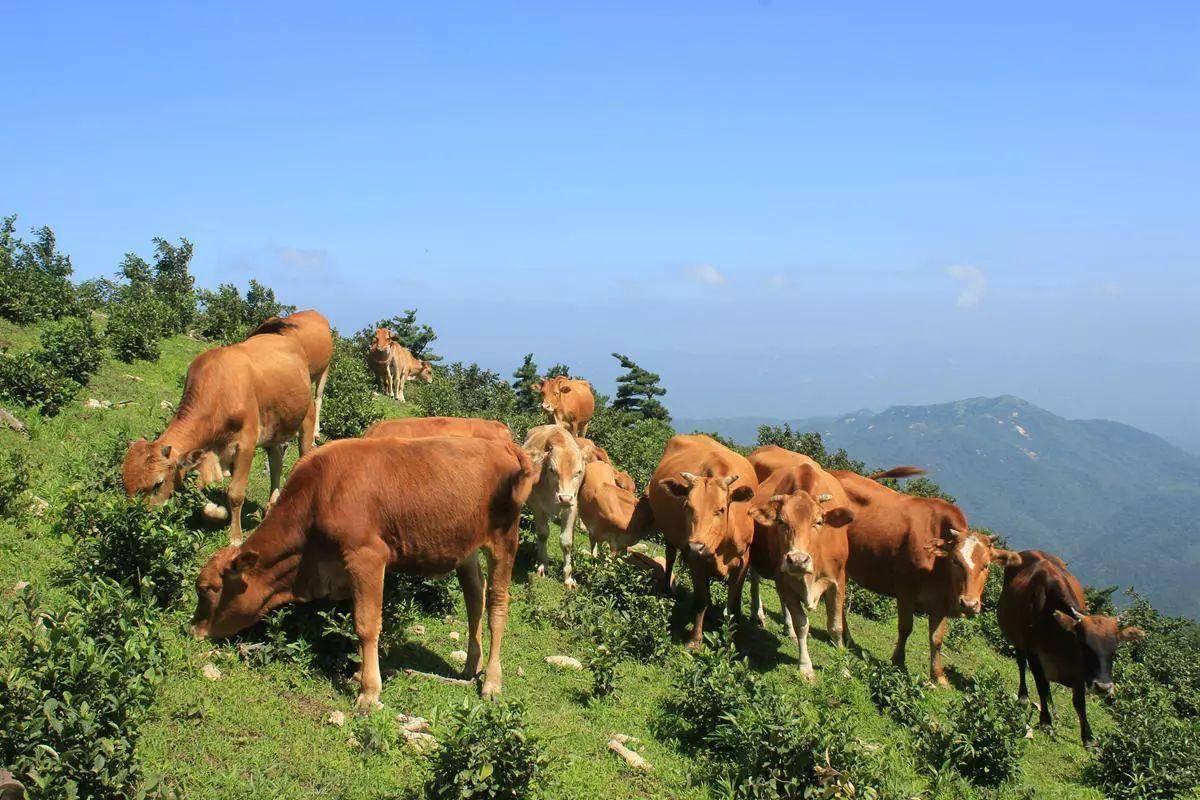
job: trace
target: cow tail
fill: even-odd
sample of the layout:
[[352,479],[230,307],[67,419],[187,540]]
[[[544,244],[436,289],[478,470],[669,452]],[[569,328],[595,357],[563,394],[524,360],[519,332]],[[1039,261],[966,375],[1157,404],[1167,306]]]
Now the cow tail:
[[518,508],[524,505],[532,491],[534,475],[534,467],[530,457],[524,448],[514,443],[510,442],[505,444],[510,454],[518,461],[518,471],[511,476],[511,498]]
[[871,474],[867,476],[869,479],[876,480],[891,478],[896,479],[912,477],[926,474],[926,470],[922,468],[914,466],[899,466]]

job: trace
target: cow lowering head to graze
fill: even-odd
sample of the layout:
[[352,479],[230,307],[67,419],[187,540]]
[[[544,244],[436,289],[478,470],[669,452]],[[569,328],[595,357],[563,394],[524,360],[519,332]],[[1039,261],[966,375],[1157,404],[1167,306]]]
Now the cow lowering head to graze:
[[729,580],[728,610],[737,619],[741,612],[741,590],[750,562],[748,551],[754,534],[754,524],[747,510],[758,484],[752,465],[743,457],[707,435],[677,435],[668,441],[663,456],[648,485],[647,492],[655,524],[663,533],[665,541],[665,578],[668,590],[673,587],[673,566],[678,552],[682,550],[692,576],[695,594],[695,619],[689,643],[690,648],[702,644],[704,617],[710,603],[709,581],[714,578]]
[[396,377],[398,392],[395,397],[402,402],[406,402],[405,393],[405,385],[411,380],[420,380],[425,383],[431,383],[433,379],[433,371],[431,362],[416,358],[410,350],[393,340],[391,347],[391,368]]
[[607,543],[614,552],[621,553],[641,539],[649,532],[653,521],[648,498],[638,497],[630,490],[619,485],[617,474],[611,464],[603,461],[593,461],[587,464],[579,494],[579,516],[589,537],[593,556],[597,555],[600,543]]
[[228,491],[229,511],[209,502],[204,511],[212,520],[230,518],[230,543],[242,542],[241,514],[255,449],[262,446],[268,453],[271,493],[269,502],[273,502],[279,490],[286,442],[296,436],[302,454],[311,449],[315,427],[315,407],[306,355],[296,337],[275,333],[259,333],[238,344],[211,349],[198,355],[189,365],[183,396],[166,430],[155,441],[139,440],[130,444],[121,470],[124,487],[128,496],[147,495],[153,503],[165,502],[191,469],[202,467],[202,481],[219,480],[224,469],[232,472]]
[[[440,575],[456,571],[465,596],[469,631],[465,675],[475,677],[482,659],[482,620],[486,587],[491,645],[482,691],[486,697],[501,692],[501,647],[508,610],[508,592],[519,535],[519,517],[532,485],[532,463],[517,445],[469,438],[432,437],[408,440],[390,438],[341,440],[323,446],[299,462],[278,501],[242,547],[227,547],[214,554],[196,579],[197,605],[191,628],[197,637],[224,638],[248,627],[280,605],[322,598],[353,598],[355,627],[360,643],[361,669],[358,708],[376,706],[382,686],[378,654],[385,571],[392,570],[413,574]],[[490,565],[486,585],[477,556],[482,549]]]
[[263,333],[276,332],[294,337],[299,343],[306,357],[310,379],[315,388],[315,414],[314,437],[320,436],[320,416],[324,392],[334,348],[331,328],[328,319],[318,312],[310,309],[296,312],[284,317],[270,317],[249,335],[251,336]]
[[574,435],[581,436],[586,435],[588,426],[594,414],[595,402],[590,382],[580,379],[573,379],[563,376],[556,376],[534,384],[534,389],[540,392],[542,397],[542,409],[550,414],[555,424],[566,426]]
[[[591,440],[577,435],[576,439],[579,444],[586,464],[595,461],[600,461],[612,465],[612,461],[606,450]],[[617,486],[631,492],[636,493],[636,486],[631,476],[626,472],[614,468],[614,480]]]
[[530,428],[523,446],[535,466],[535,483],[528,502],[534,519],[534,527],[537,539],[537,575],[544,576],[548,565],[547,545],[550,521],[554,520],[561,526],[560,537],[564,560],[563,575],[566,586],[573,587],[577,584],[572,576],[572,552],[575,524],[578,513],[578,494],[583,478],[585,465],[583,455],[576,440],[566,428],[553,424]]
[[1005,569],[1004,586],[996,611],[1001,629],[1014,648],[1019,671],[1019,698],[1027,701],[1026,664],[1032,669],[1040,701],[1040,724],[1048,726],[1052,723],[1050,681],[1071,687],[1084,745],[1091,744],[1092,736],[1086,713],[1086,695],[1088,691],[1109,696],[1114,690],[1112,667],[1118,643],[1142,640],[1146,634],[1138,627],[1122,627],[1117,617],[1088,614],[1082,586],[1058,557],[1041,551],[1027,550],[1020,553],[1020,562]]
[[904,495],[877,482],[877,478],[909,477],[924,472],[915,467],[899,467],[867,477],[849,471],[831,471],[844,488],[855,518],[848,528],[849,558],[847,569],[850,578],[871,591],[897,598],[899,636],[891,659],[897,665],[904,665],[906,643],[912,629],[915,611],[925,611],[929,614],[931,678],[939,685],[946,685],[940,653],[948,618],[978,614],[982,607],[982,595],[990,565],[1015,563],[1018,554],[995,547],[990,536],[971,530],[961,509],[945,500]]
[[751,550],[753,615],[763,622],[759,576],[774,579],[785,612],[789,635],[798,641],[800,672],[809,680],[814,674],[807,643],[809,627],[808,612],[825,599],[829,635],[837,647],[843,646],[843,634],[848,635],[844,611],[848,549],[846,527],[854,518],[839,482],[810,458],[773,445],[754,450],[748,457],[760,482],[750,513],[756,524]]
[[501,442],[513,442],[511,431],[505,423],[494,420],[475,418],[433,417],[408,417],[382,420],[374,424],[363,434],[363,438],[391,437],[408,439],[435,436],[450,436],[486,439]]

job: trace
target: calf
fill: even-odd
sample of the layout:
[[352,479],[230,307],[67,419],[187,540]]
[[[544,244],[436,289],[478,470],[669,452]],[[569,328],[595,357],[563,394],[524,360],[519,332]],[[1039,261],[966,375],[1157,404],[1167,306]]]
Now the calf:
[[695,649],[702,644],[704,616],[711,602],[709,583],[712,578],[727,579],[729,583],[728,610],[735,619],[740,617],[742,586],[751,562],[748,553],[754,533],[754,523],[749,514],[749,503],[759,485],[752,465],[743,457],[707,435],[677,435],[668,441],[664,454],[647,488],[652,514],[665,539],[665,579],[668,590],[673,586],[673,567],[678,551],[683,551],[692,576],[695,594],[695,619],[688,646]]
[[[611,458],[605,449],[591,440],[578,435],[576,439],[581,448],[585,462],[589,464],[594,461],[600,461],[612,465]],[[629,473],[614,468],[614,481],[616,485],[630,492],[636,493],[636,485]]]
[[324,392],[334,348],[331,328],[328,319],[314,309],[295,312],[285,317],[272,317],[263,322],[251,335],[275,332],[294,337],[303,349],[308,365],[310,380],[315,386],[315,413],[314,436],[320,436],[320,416]]
[[622,552],[642,538],[652,525],[652,515],[647,497],[639,498],[631,491],[620,486],[616,473],[611,464],[601,461],[594,461],[587,464],[578,497],[579,516],[589,537],[593,555],[597,555],[600,542],[605,542],[616,552]]
[[315,429],[315,404],[310,385],[309,361],[297,338],[277,333],[259,333],[240,343],[208,350],[194,358],[188,368],[183,396],[167,429],[154,442],[141,439],[130,444],[121,470],[127,495],[148,495],[155,505],[166,501],[190,470],[201,466],[204,483],[221,479],[223,469],[231,469],[227,512],[212,502],[205,509],[206,516],[215,519],[231,518],[230,543],[238,545],[242,541],[241,511],[255,451],[261,445],[268,453],[272,503],[278,494],[286,442],[296,436],[302,456],[311,448]]
[[569,378],[564,376],[556,376],[534,384],[534,389],[542,394],[542,408],[551,415],[554,423],[567,427],[573,435],[581,436],[585,435],[590,421],[594,414],[595,404],[594,395],[590,385],[586,380]]
[[[355,627],[360,643],[361,662],[359,708],[377,706],[382,685],[378,656],[385,571],[392,570],[413,574],[440,575],[456,570],[466,601],[469,637],[465,675],[475,677],[482,659],[482,619],[486,586],[491,643],[482,692],[487,697],[501,692],[501,647],[508,611],[508,592],[519,535],[519,514],[532,486],[532,464],[516,444],[464,438],[344,439],[326,445],[299,462],[277,503],[243,546],[218,550],[201,570],[196,586],[198,602],[191,629],[197,637],[224,638],[248,627],[280,605],[320,598],[353,598]],[[490,567],[486,585],[477,555],[482,549]]]
[[1018,554],[994,547],[991,537],[969,529],[964,513],[954,504],[935,498],[914,497],[893,490],[878,483],[876,478],[907,477],[923,471],[912,467],[899,467],[867,477],[846,471],[830,471],[844,489],[854,518],[848,527],[849,557],[847,569],[850,578],[865,588],[897,599],[898,637],[892,656],[893,663],[902,667],[915,612],[921,610],[929,614],[930,678],[939,685],[948,685],[941,662],[941,647],[946,631],[948,618],[979,614],[990,563],[995,560],[1003,566],[1018,561]]
[[406,402],[404,389],[407,382],[418,379],[426,383],[431,383],[433,379],[432,364],[428,361],[422,360],[415,357],[410,350],[398,343],[393,341],[391,353],[393,368],[398,385],[398,400]]
[[774,579],[787,617],[789,632],[799,645],[799,667],[804,678],[812,680],[814,672],[808,650],[809,612],[825,597],[828,632],[836,647],[843,647],[844,609],[848,547],[846,527],[854,518],[840,483],[809,457],[771,445],[754,450],[748,457],[760,482],[750,513],[756,524],[751,549],[753,615],[763,620],[758,576]]
[[572,575],[572,552],[575,524],[578,513],[578,492],[583,479],[585,463],[579,445],[567,429],[558,425],[544,425],[531,428],[523,446],[533,463],[535,470],[535,483],[528,502],[533,516],[537,540],[538,576],[544,576],[548,565],[547,541],[549,536],[549,524],[552,519],[559,523],[564,562],[563,571],[564,583],[568,588],[577,585]]
[[1117,618],[1103,615],[1089,615],[1082,587],[1058,557],[1041,551],[1029,550],[1020,552],[1020,563],[1006,567],[1003,591],[996,610],[1001,630],[1014,647],[1020,677],[1019,698],[1027,701],[1026,664],[1032,669],[1040,700],[1040,723],[1048,726],[1052,723],[1050,681],[1071,687],[1084,745],[1090,745],[1092,737],[1086,714],[1086,692],[1091,691],[1105,695],[1113,694],[1112,663],[1119,642],[1143,640],[1145,633],[1137,627],[1121,627]]
[[486,439],[499,442],[513,442],[511,432],[507,425],[499,421],[474,418],[434,417],[408,417],[382,420],[374,424],[363,434],[363,438],[391,437],[408,439],[435,436],[450,436]]

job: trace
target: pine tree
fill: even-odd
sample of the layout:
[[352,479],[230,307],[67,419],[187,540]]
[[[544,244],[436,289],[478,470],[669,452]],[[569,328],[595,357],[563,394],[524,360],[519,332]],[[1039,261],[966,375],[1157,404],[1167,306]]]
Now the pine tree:
[[534,385],[540,383],[540,378],[533,354],[529,353],[525,355],[522,365],[513,374],[513,380],[511,384],[515,393],[519,410],[530,413],[537,412],[541,404],[541,397]]
[[567,365],[560,363],[555,363],[547,372],[545,376],[546,378],[563,377],[571,377],[569,368]]
[[624,354],[612,353],[627,372],[617,379],[617,395],[612,407],[637,415],[645,419],[669,421],[670,417],[668,410],[657,398],[666,394],[666,389],[659,385],[660,375],[645,370]]

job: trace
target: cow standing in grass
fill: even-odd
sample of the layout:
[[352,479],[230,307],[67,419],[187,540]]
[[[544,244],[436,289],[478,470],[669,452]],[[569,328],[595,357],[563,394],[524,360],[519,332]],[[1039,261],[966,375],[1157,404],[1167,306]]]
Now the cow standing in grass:
[[644,537],[652,527],[653,517],[647,497],[638,497],[630,490],[620,485],[617,472],[609,462],[594,460],[586,465],[582,484],[578,496],[579,517],[589,537],[593,556],[598,555],[599,543],[607,543],[614,552],[621,553]]
[[694,648],[702,645],[704,616],[711,602],[709,583],[713,578],[729,582],[728,610],[735,619],[740,617],[742,588],[750,563],[749,550],[754,533],[754,523],[749,514],[749,503],[758,485],[753,466],[743,457],[706,435],[681,435],[669,439],[662,458],[648,485],[647,492],[656,526],[663,532],[665,543],[665,580],[668,589],[673,588],[673,567],[677,555],[681,550],[691,572],[695,594],[694,623],[688,646]]
[[204,509],[205,516],[215,520],[230,519],[230,543],[242,542],[241,514],[255,451],[259,446],[267,450],[270,474],[270,502],[274,502],[280,487],[285,446],[292,437],[298,439],[301,456],[311,448],[315,431],[315,403],[310,383],[309,359],[297,337],[285,334],[282,326],[265,326],[243,342],[202,352],[189,365],[182,399],[166,430],[154,441],[141,439],[130,444],[121,470],[127,495],[147,495],[154,504],[165,502],[181,483],[187,472],[203,465],[202,481],[220,480],[223,470],[229,470],[228,511],[211,502]]
[[[327,444],[299,462],[275,506],[243,545],[218,550],[200,572],[196,587],[198,600],[192,630],[199,637],[224,638],[243,630],[282,604],[325,598],[352,598],[361,658],[359,709],[377,705],[382,685],[378,654],[385,571],[424,575],[440,575],[456,571],[465,596],[469,633],[465,675],[475,677],[482,659],[482,620],[486,590],[491,645],[481,693],[487,697],[501,692],[501,648],[508,611],[508,593],[519,536],[519,515],[531,488],[533,473],[530,460],[516,444],[457,437],[404,440],[392,438],[342,440]],[[477,556],[482,549],[490,565],[486,585]]]
[[578,515],[578,494],[585,468],[583,455],[576,440],[566,428],[558,425],[545,425],[531,428],[523,445],[535,467],[535,483],[528,502],[534,519],[534,527],[537,540],[537,575],[544,576],[548,567],[547,546],[551,519],[560,524],[560,541],[563,553],[563,579],[567,588],[577,585],[572,575],[572,553],[575,523]]

